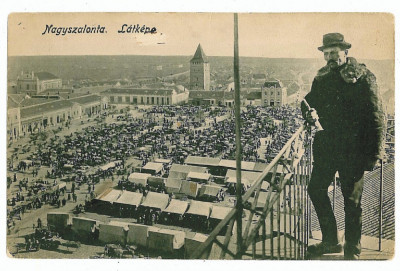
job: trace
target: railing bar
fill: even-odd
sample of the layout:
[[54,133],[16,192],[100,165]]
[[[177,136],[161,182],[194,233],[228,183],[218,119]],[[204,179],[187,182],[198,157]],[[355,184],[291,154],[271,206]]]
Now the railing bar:
[[[256,210],[255,210],[257,206],[257,203],[259,196],[262,184],[262,181],[259,186],[258,184],[255,194],[254,201],[252,202],[250,212],[251,210],[251,212],[249,216],[248,220],[246,224],[245,230],[243,234],[244,239],[247,235],[250,229],[253,216],[253,215]],[[274,171],[276,171],[276,167],[275,166]],[[270,186],[271,188],[271,185]],[[254,212],[253,211],[254,209]]]
[[274,242],[273,244],[274,238],[274,234],[273,219],[274,221],[273,216],[273,204],[272,207],[270,211],[270,255],[272,260],[274,257]]
[[304,192],[304,178],[305,174],[304,167],[304,161],[302,158],[301,165],[301,207],[301,227],[302,233],[301,231],[302,249],[302,259],[304,259],[305,245],[305,237],[304,233],[305,225],[305,221],[304,217],[305,215]]
[[380,186],[379,205],[379,242],[378,247],[379,251],[382,251],[382,238],[383,230],[382,226],[383,218],[383,180],[384,168],[384,164],[383,159],[380,159],[381,168],[380,173]]
[[[264,170],[261,175],[257,178],[252,187],[250,187],[248,191],[243,195],[243,202],[247,201],[255,190],[257,185],[263,180],[280,158],[283,154],[291,145],[295,138],[304,130],[304,126],[301,126],[296,132],[288,141],[278,154]],[[191,258],[199,258],[202,253],[213,241],[221,230],[236,213],[238,211],[234,207],[227,215],[215,228],[210,234],[204,243],[200,244],[197,250],[192,254]]]
[[266,253],[266,228],[265,219],[263,219],[262,222],[262,259],[265,259]]
[[[267,203],[264,207],[263,212],[263,216],[264,216],[269,212],[270,206],[272,206],[276,201],[279,195],[280,194],[276,194],[271,198],[270,193],[268,196],[268,200],[265,202]],[[252,230],[249,235],[245,240],[244,238],[244,248],[246,248],[249,246],[251,241],[248,240],[250,240],[255,237],[255,236],[261,225],[259,222]],[[284,184],[282,186],[286,184],[288,181],[287,179]],[[272,199],[269,199],[270,198]]]
[[285,185],[283,190],[284,198],[284,204],[283,208],[284,218],[284,258],[286,261],[287,257],[287,216],[286,218],[287,214],[287,202],[286,197],[287,199],[286,190],[286,185]]
[[[227,231],[225,235],[225,238],[223,246],[226,247],[227,247],[230,241],[232,235],[232,231],[235,219],[234,221],[233,219],[229,222],[228,226]],[[224,258],[225,256],[225,251],[224,249],[221,251],[220,258]]]
[[294,213],[293,217],[294,221],[294,258],[297,259],[297,218],[297,193],[297,177],[298,171],[295,170],[294,179],[294,185],[293,189],[294,189],[293,197],[293,201],[294,207],[293,206]]
[[252,255],[253,259],[256,259],[256,241],[257,240],[253,239],[252,244]]
[[281,236],[281,232],[280,225],[281,227],[280,220],[280,203],[281,193],[278,193],[278,197],[276,205],[277,209],[277,256],[279,261],[280,259],[280,253],[281,245],[280,247]]
[[[274,168],[273,174],[271,178],[270,186],[269,186],[267,198],[264,206],[264,210],[269,203],[270,202],[273,188],[273,184],[276,174],[278,165],[276,164]],[[243,240],[244,244],[249,243],[247,242],[249,235],[249,230],[248,232],[246,227],[245,235],[243,236]],[[260,214],[260,219],[265,219],[263,214],[265,213],[263,211],[261,215]],[[250,216],[252,219],[252,212]],[[249,217],[249,221],[251,222],[251,220]],[[246,247],[247,249],[247,246]]]
[[225,253],[229,254],[231,257],[235,258],[236,256],[235,254],[228,249],[224,247],[222,243],[219,240],[215,239],[214,238],[214,243],[218,245],[221,249],[225,251]]
[[[289,230],[290,236],[292,233],[292,204],[294,203],[292,199],[292,184],[290,184],[289,187],[289,196],[288,196],[290,200],[289,213]],[[290,237],[289,242],[289,256],[291,260],[293,256],[292,249],[293,249],[292,244],[292,240]]]

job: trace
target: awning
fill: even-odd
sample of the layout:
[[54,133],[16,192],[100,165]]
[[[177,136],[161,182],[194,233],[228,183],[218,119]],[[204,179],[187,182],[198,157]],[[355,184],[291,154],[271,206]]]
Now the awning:
[[204,216],[208,218],[210,214],[212,206],[212,204],[211,203],[198,201],[193,200],[190,204],[189,210],[185,213],[195,215]]
[[187,176],[187,178],[195,179],[200,180],[208,181],[211,177],[211,174],[207,173],[191,172],[189,172]]
[[[236,177],[229,177],[226,179],[226,183],[235,183],[236,185],[237,181]],[[246,186],[250,185],[249,181],[247,179],[243,178],[241,178],[241,181],[242,185]]]
[[153,192],[149,192],[146,197],[144,201],[141,205],[142,206],[146,207],[155,208],[163,210],[167,207],[169,200],[169,195],[167,194],[157,193]]
[[221,206],[215,206],[215,204],[212,208],[212,211],[210,217],[211,218],[222,220],[225,218],[232,209],[233,208]]
[[199,195],[200,197],[204,195],[213,196],[217,196],[219,192],[220,192],[222,188],[218,186],[212,185],[202,185],[202,187],[200,189]]
[[142,184],[140,185],[146,186],[148,178],[152,175],[151,174],[145,173],[140,173],[134,172],[136,173],[131,173],[128,178],[128,180],[136,184]]
[[172,160],[170,159],[165,159],[157,158],[159,159],[155,159],[154,162],[157,163],[168,164],[172,162]]
[[134,206],[139,206],[142,201],[143,197],[144,196],[140,193],[133,192],[127,191],[123,191],[121,195],[114,203],[129,205]]
[[[229,168],[236,169],[236,161],[234,160],[228,160],[222,159],[219,164],[219,166]],[[243,161],[242,160],[241,165],[242,170],[253,170],[255,166],[255,162],[251,162]]]
[[152,162],[148,162],[143,168],[145,170],[154,171],[156,173],[160,172],[161,170],[162,172],[163,166],[163,165],[159,163]]
[[122,191],[119,190],[109,189],[107,190],[101,194],[95,199],[103,201],[111,202],[111,203],[117,200],[120,196]]
[[166,182],[166,188],[168,193],[175,193],[180,191],[182,183],[182,180],[180,179],[172,178],[168,178]]
[[163,212],[170,213],[179,214],[181,215],[185,213],[188,208],[189,203],[187,201],[183,201],[174,199],[172,199],[168,206]]
[[195,182],[187,181],[182,181],[182,184],[179,192],[194,198],[196,198],[201,185]]

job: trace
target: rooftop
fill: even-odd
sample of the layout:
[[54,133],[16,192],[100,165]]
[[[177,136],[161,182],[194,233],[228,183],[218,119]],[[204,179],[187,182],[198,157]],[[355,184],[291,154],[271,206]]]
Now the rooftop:
[[118,94],[137,95],[160,95],[164,96],[171,95],[173,94],[174,90],[170,89],[151,89],[145,88],[147,89],[137,88],[112,88],[102,92],[102,94],[108,95],[109,94]]
[[201,46],[201,44],[199,44],[193,57],[191,60],[191,62],[194,61],[201,61],[207,63],[208,61],[208,59],[203,50]]

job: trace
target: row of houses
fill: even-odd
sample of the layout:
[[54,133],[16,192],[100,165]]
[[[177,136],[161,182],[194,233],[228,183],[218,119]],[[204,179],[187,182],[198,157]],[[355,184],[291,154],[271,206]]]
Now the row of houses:
[[7,124],[7,134],[9,140],[15,140],[29,133],[39,132],[49,127],[56,126],[70,120],[79,119],[83,116],[89,116],[99,114],[108,107],[108,102],[107,97],[96,94],[88,94],[72,98],[67,97],[65,100],[60,96],[56,96],[48,99],[42,98],[31,98],[28,96],[21,100],[20,96],[8,95]]

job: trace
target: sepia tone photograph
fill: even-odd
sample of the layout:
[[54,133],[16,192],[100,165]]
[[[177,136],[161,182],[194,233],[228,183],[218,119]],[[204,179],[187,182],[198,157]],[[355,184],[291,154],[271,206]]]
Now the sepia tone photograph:
[[310,260],[343,261],[366,260],[392,260],[395,254],[395,77],[394,16],[388,13],[12,13],[8,15],[7,66],[7,127],[6,131],[7,205],[6,249],[8,257],[28,259],[107,259]]

